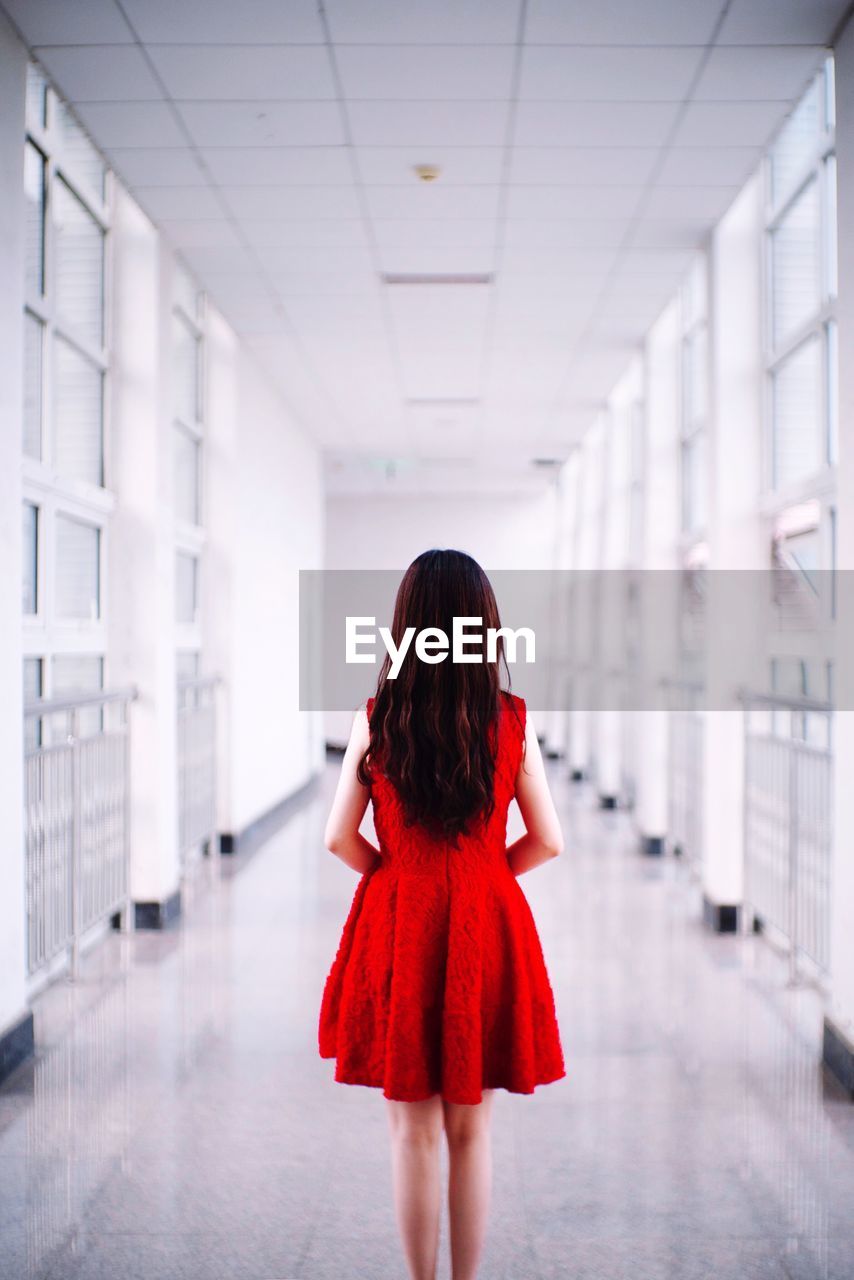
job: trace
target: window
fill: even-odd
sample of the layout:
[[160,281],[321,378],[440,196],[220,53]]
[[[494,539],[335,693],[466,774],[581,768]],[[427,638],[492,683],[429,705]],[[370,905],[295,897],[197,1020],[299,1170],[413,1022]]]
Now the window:
[[177,262],[173,283],[172,344],[172,427],[175,533],[175,594],[176,666],[179,679],[198,675],[201,668],[200,580],[204,569],[204,490],[203,481],[205,413],[205,299],[189,272]]
[[174,434],[175,506],[177,517],[197,526],[200,521],[200,460],[201,444],[198,438],[176,423]]
[[[25,706],[29,703],[39,700],[43,695],[43,659],[39,657],[26,657],[23,663],[23,698]],[[42,720],[37,717],[25,717],[24,724],[24,752],[30,752],[35,750],[42,744]]]
[[833,64],[829,58],[783,127],[768,157],[768,276],[766,328],[768,359],[770,438],[768,483],[774,491],[790,492],[810,483],[836,461],[837,340],[834,314],[836,287],[836,171],[834,151]]
[[706,521],[706,491],[707,477],[706,440],[708,409],[708,357],[709,347],[708,324],[708,287],[706,254],[702,254],[695,262],[682,290],[681,405],[681,524],[684,534],[695,535],[703,531]]
[[[26,137],[24,141],[25,251],[25,311],[23,319],[23,568],[22,597],[25,699],[101,690],[104,678],[105,627],[102,564],[109,536],[105,465],[105,386],[109,371],[105,292],[110,220],[110,179],[104,160],[36,63],[29,63],[26,90]],[[26,723],[27,746],[34,749],[42,741],[39,722]],[[101,722],[100,709],[83,711],[81,721],[96,731]]]
[[176,575],[175,579],[176,619],[178,623],[194,623],[196,619],[198,584],[198,561],[196,557],[179,551],[176,556]]

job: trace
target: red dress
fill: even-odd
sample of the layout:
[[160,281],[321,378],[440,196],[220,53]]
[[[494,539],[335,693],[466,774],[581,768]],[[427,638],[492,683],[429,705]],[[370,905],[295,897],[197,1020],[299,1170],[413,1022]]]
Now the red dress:
[[386,777],[376,772],[370,790],[381,860],[360,877],[323,993],[319,1019],[319,1051],[322,1058],[336,1058],[335,1081],[381,1088],[386,1098],[415,1102],[439,1093],[450,1103],[478,1104],[486,1087],[526,1094],[566,1075],[549,978],[534,920],[527,900],[506,859],[506,821],[524,744],[525,704],[521,698],[505,694],[498,725],[493,815],[454,847],[430,835],[421,826],[405,827],[399,795]]

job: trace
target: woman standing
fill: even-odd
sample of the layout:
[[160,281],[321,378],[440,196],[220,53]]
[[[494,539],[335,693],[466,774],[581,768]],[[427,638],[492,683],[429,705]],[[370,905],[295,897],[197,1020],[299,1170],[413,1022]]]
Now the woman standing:
[[[319,1054],[336,1060],[335,1080],[381,1088],[388,1102],[395,1208],[412,1280],[435,1280],[440,1215],[440,1140],[444,1129],[449,1151],[449,1222],[453,1280],[473,1280],[484,1242],[491,1186],[490,1116],[494,1089],[526,1094],[566,1075],[553,998],[534,919],[516,877],[562,852],[563,841],[536,737],[522,699],[501,690],[499,663],[426,662],[409,652],[396,679],[389,678],[389,658],[381,667],[376,694],[356,716],[325,834],[327,847],[361,875],[324,990],[319,1017]],[[500,627],[494,592],[482,568],[463,552],[433,550],[420,555],[405,573],[398,592],[391,635],[398,646],[407,627],[453,629],[453,617],[481,618],[484,629]],[[506,846],[507,808],[516,797],[527,833]],[[378,849],[358,832],[369,800],[372,805]]]

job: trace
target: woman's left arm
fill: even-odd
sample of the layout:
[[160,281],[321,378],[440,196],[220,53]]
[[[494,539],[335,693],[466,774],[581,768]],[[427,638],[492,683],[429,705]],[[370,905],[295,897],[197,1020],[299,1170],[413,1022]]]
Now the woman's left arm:
[[324,842],[328,850],[357,872],[365,873],[380,860],[379,851],[358,831],[369,801],[369,789],[358,780],[357,773],[358,762],[369,744],[369,730],[366,708],[362,706],[356,714],[343,761],[335,795],[325,829]]

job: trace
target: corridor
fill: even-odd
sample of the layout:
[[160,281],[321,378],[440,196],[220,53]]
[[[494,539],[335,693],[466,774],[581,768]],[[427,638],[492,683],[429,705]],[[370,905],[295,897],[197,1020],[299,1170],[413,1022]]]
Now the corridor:
[[[316,1055],[316,1021],[320,993],[357,878],[322,848],[322,827],[337,768],[333,760],[307,802],[258,850],[201,863],[188,882],[182,927],[125,938],[116,933],[84,957],[78,983],[56,982],[34,1001],[37,1053],[0,1087],[0,1275],[13,1280],[388,1280],[404,1275],[393,1218],[384,1102],[378,1091],[333,1083],[333,1064]],[[567,1078],[528,1097],[498,1093],[494,1118],[495,1186],[483,1280],[850,1280],[854,1267],[850,1189],[854,1182],[854,1109],[820,1066],[821,1001],[810,986],[787,990],[785,962],[759,936],[715,935],[701,926],[699,889],[683,861],[640,856],[626,813],[598,810],[592,787],[570,782],[563,764],[550,767],[567,843],[562,857],[520,879],[534,911],[553,981],[568,1070]],[[441,1278],[447,1278],[446,1219],[443,1214]]]

